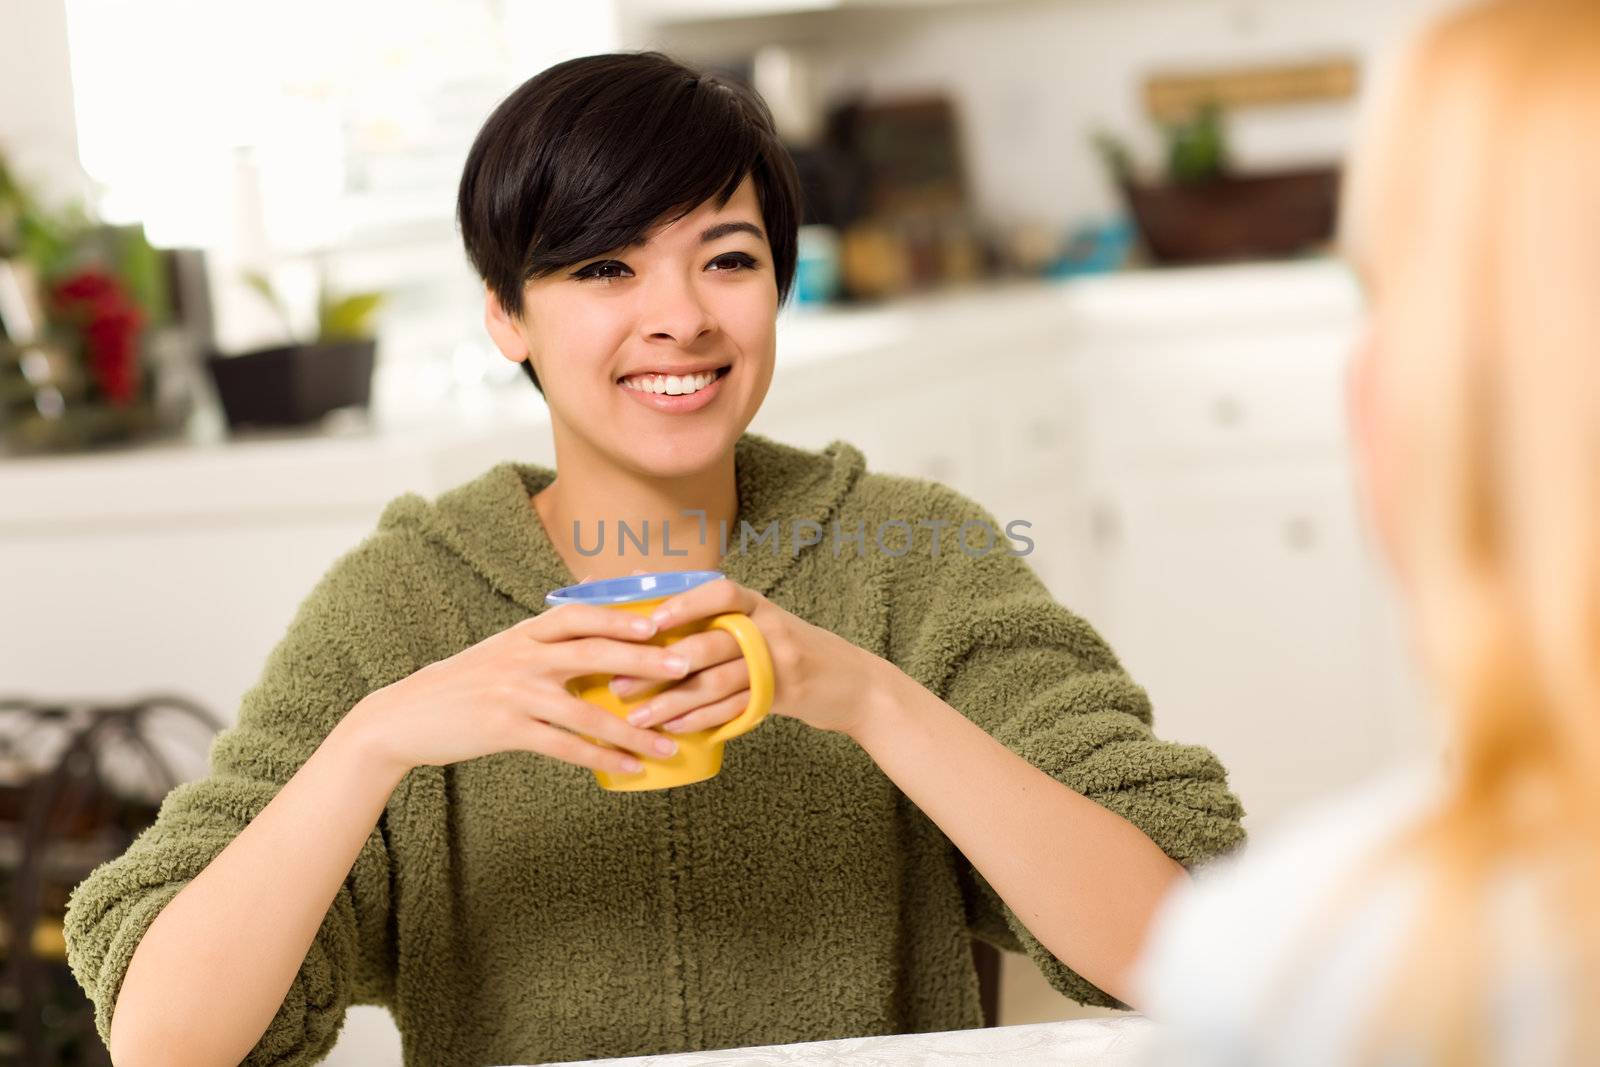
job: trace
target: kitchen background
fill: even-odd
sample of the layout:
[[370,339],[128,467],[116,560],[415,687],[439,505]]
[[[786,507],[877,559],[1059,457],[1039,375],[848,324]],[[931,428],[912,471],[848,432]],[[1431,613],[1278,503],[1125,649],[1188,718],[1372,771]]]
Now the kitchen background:
[[[0,15],[0,591],[0,885],[0,1059],[37,1063],[106,1063],[61,957],[60,910],[71,884],[143,826],[170,784],[203,772],[205,752],[320,573],[369,532],[384,502],[402,492],[436,493],[506,459],[552,462],[543,402],[485,336],[481,288],[465,262],[451,216],[461,161],[478,126],[505,92],[550,63],[578,54],[653,46],[753,83],[765,94],[805,177],[809,203],[795,303],[780,315],[778,373],[755,430],[811,447],[847,438],[877,467],[953,483],[1005,520],[1031,521],[1035,567],[1058,598],[1096,623],[1152,696],[1161,734],[1217,750],[1258,834],[1299,806],[1426,747],[1427,715],[1355,499],[1341,406],[1343,361],[1359,330],[1360,294],[1328,249],[1338,171],[1362,97],[1421,0],[614,0],[557,6],[518,0],[253,5],[182,0],[12,0]],[[1080,1015],[1019,958],[1006,958],[996,983],[1000,1023]],[[398,1063],[398,1036],[383,1010],[355,1008],[328,1063]]]

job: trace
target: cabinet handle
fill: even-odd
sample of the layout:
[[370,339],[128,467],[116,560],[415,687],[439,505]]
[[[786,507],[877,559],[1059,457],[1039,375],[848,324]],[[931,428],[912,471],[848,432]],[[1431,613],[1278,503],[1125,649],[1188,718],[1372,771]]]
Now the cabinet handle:
[[1122,538],[1121,522],[1117,512],[1109,505],[1101,504],[1094,507],[1090,519],[1090,535],[1092,543],[1097,550],[1108,550],[1117,546]]
[[1212,413],[1214,421],[1219,425],[1226,427],[1234,426],[1241,422],[1244,414],[1243,406],[1234,396],[1224,395],[1217,398],[1212,405]]
[[1313,521],[1302,516],[1292,518],[1285,524],[1284,531],[1285,541],[1291,550],[1299,552],[1307,551],[1314,547],[1317,541],[1317,528]]

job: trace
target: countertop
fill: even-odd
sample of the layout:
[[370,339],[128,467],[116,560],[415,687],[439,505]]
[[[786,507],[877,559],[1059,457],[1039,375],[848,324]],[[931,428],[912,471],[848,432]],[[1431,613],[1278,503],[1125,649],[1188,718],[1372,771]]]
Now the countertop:
[[[462,390],[412,377],[405,368],[381,367],[370,414],[341,413],[319,428],[226,435],[217,412],[192,419],[184,436],[95,452],[0,458],[0,530],[161,516],[168,520],[257,513],[333,512],[376,507],[403,491],[433,492],[471,476],[510,454],[531,462],[553,463],[545,403],[519,376],[503,385]],[[1349,272],[1336,261],[1320,259],[1282,263],[1133,271],[1060,280],[1005,281],[962,289],[929,292],[878,306],[828,308],[788,307],[779,315],[775,392],[787,376],[811,374],[819,364],[915,348],[924,338],[969,345],[983,358],[1004,350],[1007,338],[1060,339],[1097,332],[1185,331],[1201,320],[1213,323],[1348,316],[1359,300]]]
[[742,1067],[825,1067],[829,1065],[856,1067],[917,1067],[941,1064],[1005,1067],[1056,1065],[1063,1067],[1135,1067],[1144,1063],[1156,1027],[1142,1016],[1125,1016],[937,1033],[847,1039],[678,1054],[583,1061],[589,1067],[707,1067],[736,1064]]

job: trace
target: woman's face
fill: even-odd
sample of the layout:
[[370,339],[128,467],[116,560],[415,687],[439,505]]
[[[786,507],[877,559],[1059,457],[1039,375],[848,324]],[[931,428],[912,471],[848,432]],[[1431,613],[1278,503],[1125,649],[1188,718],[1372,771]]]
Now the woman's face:
[[647,477],[676,477],[703,471],[728,454],[764,400],[774,369],[777,291],[772,258],[753,181],[747,176],[723,208],[705,202],[671,225],[651,232],[642,246],[614,250],[525,284],[523,322],[507,318],[491,291],[487,297],[486,322],[500,350],[510,360],[532,359],[551,412],[559,460],[610,462]]

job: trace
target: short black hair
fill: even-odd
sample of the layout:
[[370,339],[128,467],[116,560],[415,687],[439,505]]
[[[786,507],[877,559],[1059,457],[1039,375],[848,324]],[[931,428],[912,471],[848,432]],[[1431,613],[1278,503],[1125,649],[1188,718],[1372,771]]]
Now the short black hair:
[[[457,220],[468,259],[509,315],[522,319],[524,282],[643,239],[656,224],[674,222],[710,199],[723,206],[747,176],[753,178],[771,251],[779,305],[787,298],[795,271],[797,235],[802,209],[800,185],[794,161],[776,134],[770,110],[753,88],[693,69],[658,51],[590,55],[556,64],[520,84],[488,117],[468,152],[458,191]],[[543,392],[530,358],[522,364],[536,388]]]

